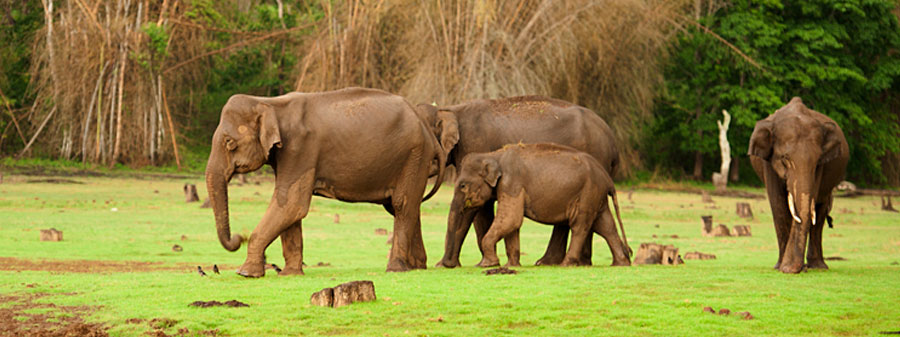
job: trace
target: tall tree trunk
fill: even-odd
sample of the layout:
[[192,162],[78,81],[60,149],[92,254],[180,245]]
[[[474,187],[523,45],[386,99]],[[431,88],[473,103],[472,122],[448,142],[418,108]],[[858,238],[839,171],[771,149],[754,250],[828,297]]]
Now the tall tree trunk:
[[120,60],[121,66],[119,71],[116,116],[116,123],[114,149],[109,165],[112,166],[119,160],[122,129],[122,102],[124,86],[124,80],[127,61],[126,57],[127,53],[127,41],[122,50]]

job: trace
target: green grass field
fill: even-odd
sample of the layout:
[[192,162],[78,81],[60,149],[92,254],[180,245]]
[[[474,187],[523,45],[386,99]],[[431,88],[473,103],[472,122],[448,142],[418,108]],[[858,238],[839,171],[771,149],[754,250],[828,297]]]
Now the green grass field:
[[[29,260],[39,265],[67,260],[160,262],[158,270],[132,271],[110,269],[95,273],[25,270],[0,269],[0,295],[50,293],[34,301],[65,306],[92,306],[85,320],[104,324],[111,335],[140,336],[153,329],[146,323],[127,323],[128,319],[168,318],[178,323],[161,331],[175,335],[180,328],[189,335],[218,328],[218,334],[237,336],[282,335],[355,335],[378,336],[431,335],[715,336],[778,335],[872,335],[900,328],[900,214],[881,211],[877,197],[837,198],[834,207],[835,229],[825,229],[825,256],[842,256],[846,261],[829,261],[831,270],[785,275],[772,269],[778,254],[767,201],[716,197],[714,210],[696,194],[636,189],[630,201],[622,187],[619,196],[629,243],[636,251],[641,241],[674,244],[681,252],[696,251],[718,255],[718,260],[687,260],[685,265],[612,267],[608,248],[600,236],[594,236],[594,267],[533,267],[533,263],[543,254],[552,228],[526,221],[521,231],[522,263],[519,274],[487,276],[473,266],[481,258],[471,232],[463,248],[462,268],[386,273],[387,237],[374,234],[377,227],[391,230],[392,219],[381,207],[315,198],[304,225],[306,276],[278,277],[271,269],[263,279],[244,279],[233,272],[246,256],[246,246],[232,254],[218,244],[211,210],[183,202],[182,184],[196,182],[202,199],[207,194],[202,178],[188,179],[67,177],[85,184],[28,183],[46,177],[6,176],[0,187],[0,258]],[[232,231],[247,235],[259,221],[274,188],[271,181],[230,187]],[[422,206],[423,233],[430,267],[442,257],[447,211],[453,188],[445,186],[435,198]],[[335,309],[311,306],[308,299],[313,292],[345,282],[365,279],[374,281],[378,300]],[[715,223],[751,225],[753,237],[729,238],[702,238],[700,215],[713,215]],[[187,306],[190,302],[235,299],[251,305],[245,308]],[[703,313],[704,306],[751,312],[754,320]],[[63,242],[39,242],[39,230],[54,227],[64,232]],[[746,221],[735,216],[735,202],[750,202],[756,219]],[[269,262],[284,265],[278,239],[268,249]],[[19,314],[23,321],[27,314],[69,315],[52,307]],[[201,278],[194,269],[201,264],[211,276]],[[213,263],[224,267],[221,275],[211,274]],[[183,252],[171,251],[174,244],[182,245]],[[340,214],[340,224],[333,224],[334,213]],[[319,261],[332,266],[314,267]],[[13,305],[0,302],[0,309]]]

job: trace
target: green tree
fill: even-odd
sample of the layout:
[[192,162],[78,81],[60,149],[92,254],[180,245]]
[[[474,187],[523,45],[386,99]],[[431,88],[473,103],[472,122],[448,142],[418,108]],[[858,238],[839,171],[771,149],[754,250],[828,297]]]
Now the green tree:
[[[698,152],[712,159],[718,158],[715,119],[720,118],[720,109],[727,109],[734,117],[735,122],[729,133],[733,156],[744,157],[755,122],[773,112],[794,96],[801,96],[810,107],[831,117],[843,128],[851,147],[851,162],[848,172],[848,179],[877,184],[885,182],[879,159],[888,153],[900,151],[900,125],[891,106],[898,102],[898,87],[894,85],[900,74],[900,32],[893,10],[896,2],[887,0],[827,1],[741,1],[732,2],[722,9],[698,20],[714,34],[696,26],[678,39],[666,73],[666,91],[661,95],[644,143],[650,164],[675,170],[693,165],[694,154]],[[745,54],[746,58],[715,37],[719,35]],[[708,169],[718,165],[718,160],[708,160],[704,165]],[[745,164],[743,177],[749,174]]]

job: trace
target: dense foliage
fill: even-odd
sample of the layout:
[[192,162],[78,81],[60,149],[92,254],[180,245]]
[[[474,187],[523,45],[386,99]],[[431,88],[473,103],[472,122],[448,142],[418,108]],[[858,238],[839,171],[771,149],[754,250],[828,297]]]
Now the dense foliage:
[[[701,18],[700,23],[731,43],[748,56],[748,60],[701,27],[693,27],[679,37],[666,70],[666,92],[660,96],[655,113],[656,119],[645,135],[646,153],[649,165],[678,170],[692,170],[698,150],[707,159],[703,164],[709,173],[718,163],[718,132],[715,121],[722,118],[721,109],[727,109],[735,118],[728,135],[733,155],[745,156],[755,122],[773,112],[795,96],[800,96],[808,106],[831,117],[843,128],[851,148],[851,164],[848,170],[848,179],[861,182],[886,183],[881,163],[888,153],[900,151],[900,126],[898,122],[898,100],[900,72],[900,33],[894,13],[895,1],[771,1],[733,1],[727,6]],[[742,176],[754,175],[745,164]]]

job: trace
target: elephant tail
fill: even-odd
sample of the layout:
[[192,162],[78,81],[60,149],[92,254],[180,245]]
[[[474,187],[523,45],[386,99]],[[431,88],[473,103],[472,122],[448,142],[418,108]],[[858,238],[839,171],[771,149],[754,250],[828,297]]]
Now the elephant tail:
[[622,240],[625,247],[625,252],[629,260],[633,255],[633,251],[628,244],[626,235],[622,221],[620,215],[620,211],[616,193],[615,189],[612,189],[609,194],[612,198],[617,219],[619,223],[620,230],[622,235]]
[[438,174],[436,178],[435,182],[432,188],[427,195],[423,198],[423,202],[429,200],[439,189],[443,182],[444,174],[446,170],[447,160],[447,155],[440,145],[436,143],[436,138],[434,143],[435,143],[437,149],[438,165]]

